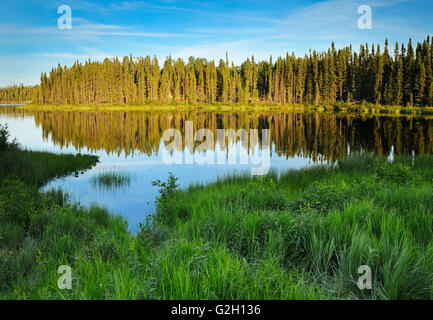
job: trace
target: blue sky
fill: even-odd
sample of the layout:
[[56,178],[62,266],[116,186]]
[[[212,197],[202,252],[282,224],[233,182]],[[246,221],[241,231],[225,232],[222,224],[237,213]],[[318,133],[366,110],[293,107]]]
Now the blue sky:
[[[47,72],[59,63],[70,65],[76,60],[101,60],[108,57],[130,55],[137,56],[154,55],[162,60],[169,55],[186,59],[190,56],[219,60],[228,52],[229,58],[237,64],[253,54],[257,60],[283,55],[287,52],[302,56],[310,49],[326,50],[333,40],[337,48],[353,43],[355,50],[362,43],[383,43],[387,36],[392,45],[395,41],[406,42],[410,36],[416,41],[421,41],[429,34],[433,34],[433,0],[284,0],[179,1],[175,0],[145,1],[117,1],[63,0],[59,1],[39,0],[0,0],[0,86],[22,83],[26,85],[39,83],[40,72]],[[372,9],[372,30],[360,30],[357,26],[358,16],[357,9],[360,5],[369,5]],[[57,24],[60,15],[56,11],[60,5],[69,5],[72,10],[72,30],[59,30]]]

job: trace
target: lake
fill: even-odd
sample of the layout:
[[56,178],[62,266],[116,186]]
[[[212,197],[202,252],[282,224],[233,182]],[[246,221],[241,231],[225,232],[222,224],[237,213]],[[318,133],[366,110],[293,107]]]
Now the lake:
[[[43,189],[60,188],[69,194],[71,199],[85,205],[97,204],[108,208],[110,212],[122,215],[128,222],[130,230],[137,230],[138,224],[154,211],[154,202],[158,190],[151,184],[155,179],[166,180],[170,171],[177,177],[182,188],[197,183],[209,183],[227,174],[245,172],[251,173],[258,165],[252,162],[242,163],[242,155],[269,156],[269,165],[272,170],[296,169],[322,163],[331,163],[353,152],[373,152],[380,155],[391,156],[395,154],[419,155],[433,153],[433,119],[413,116],[374,116],[346,115],[335,113],[242,112],[164,111],[133,111],[129,112],[115,111],[32,111],[10,106],[0,106],[0,123],[7,123],[12,137],[16,137],[23,147],[33,150],[40,150],[61,153],[86,153],[100,156],[100,163],[87,172],[52,181]],[[253,130],[257,128],[258,136],[244,141],[239,137],[229,138],[224,146],[216,139],[207,142],[205,150],[200,149],[200,142],[189,143],[186,137],[189,123],[195,135],[199,129],[206,129],[217,138],[219,129],[245,130],[246,136],[251,138]],[[117,187],[105,188],[94,183],[96,176],[106,172],[118,172],[131,178],[126,184]],[[178,141],[163,141],[164,132],[175,129],[181,135]],[[214,164],[200,163],[199,159],[215,159]],[[168,163],[165,157],[172,155],[179,160]],[[266,144],[264,130],[269,130],[269,145]],[[230,163],[228,158],[235,153],[234,163]],[[224,164],[216,159],[227,160]],[[195,159],[192,163],[184,159]]]

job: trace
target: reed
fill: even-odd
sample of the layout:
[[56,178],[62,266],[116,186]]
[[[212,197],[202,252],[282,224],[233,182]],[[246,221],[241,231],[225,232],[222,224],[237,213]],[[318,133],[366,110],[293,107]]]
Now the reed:
[[131,176],[129,172],[118,171],[112,168],[111,170],[98,173],[97,175],[92,176],[91,181],[92,185],[96,187],[108,189],[112,189],[130,185],[131,180]]

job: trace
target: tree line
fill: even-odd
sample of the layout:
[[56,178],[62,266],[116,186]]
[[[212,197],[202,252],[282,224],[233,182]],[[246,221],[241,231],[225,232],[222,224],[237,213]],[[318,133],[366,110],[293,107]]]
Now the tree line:
[[356,102],[364,100],[371,103],[390,105],[422,106],[433,105],[433,38],[428,37],[414,46],[411,38],[406,45],[396,43],[392,52],[386,39],[383,49],[378,45],[361,45],[357,53],[350,45],[337,51],[333,42],[329,49],[323,52],[311,51],[302,58],[287,54],[283,57],[256,62],[253,55],[237,67],[227,57],[218,63],[201,58],[190,57],[188,61],[168,57],[161,66],[156,57],[129,57],[106,59],[102,62],[88,60],[83,64],[77,61],[71,67],[59,65],[48,74],[42,72],[40,85],[31,87],[16,86],[0,89],[0,100],[5,101],[31,100],[38,104],[95,104],[198,103],[292,103],[331,104],[337,102]]
[[39,90],[38,86],[28,86],[18,85],[15,85],[4,88],[0,88],[0,102],[30,102],[35,99],[38,90]]

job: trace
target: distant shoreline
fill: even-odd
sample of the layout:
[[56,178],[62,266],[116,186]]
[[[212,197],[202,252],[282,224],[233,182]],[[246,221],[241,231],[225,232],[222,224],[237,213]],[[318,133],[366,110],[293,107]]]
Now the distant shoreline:
[[338,103],[327,105],[293,104],[273,104],[269,103],[265,104],[153,104],[131,105],[110,105],[106,104],[102,105],[95,105],[83,104],[79,105],[63,104],[28,104],[13,104],[21,109],[45,111],[105,111],[109,112],[122,111],[190,111],[213,112],[296,112],[300,113],[311,112],[324,112],[361,115],[417,116],[429,117],[433,117],[433,107],[420,107],[388,106],[373,104],[356,104]]

